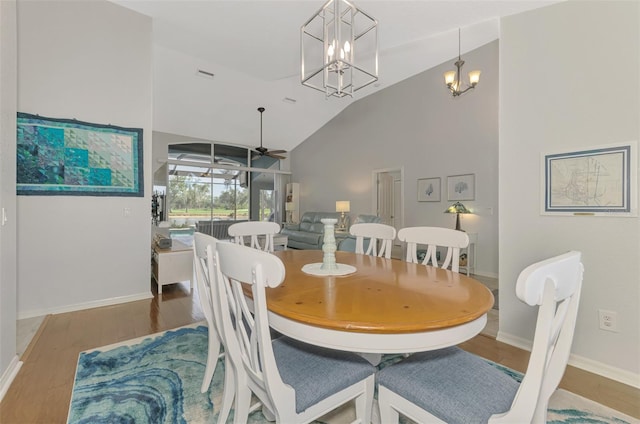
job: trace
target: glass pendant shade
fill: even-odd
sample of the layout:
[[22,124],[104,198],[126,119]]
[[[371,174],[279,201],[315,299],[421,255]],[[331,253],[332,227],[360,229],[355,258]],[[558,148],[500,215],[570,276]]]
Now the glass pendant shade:
[[469,72],[469,81],[471,86],[475,86],[479,81],[481,72],[482,71],[476,70]]
[[453,84],[455,81],[456,72],[454,71],[449,71],[444,74],[445,82],[448,85]]

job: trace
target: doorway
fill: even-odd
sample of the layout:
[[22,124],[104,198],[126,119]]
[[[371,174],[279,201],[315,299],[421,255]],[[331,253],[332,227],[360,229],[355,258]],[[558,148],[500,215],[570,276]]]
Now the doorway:
[[[387,169],[373,170],[373,196],[373,209],[384,224],[390,225],[399,230],[404,226],[404,193],[403,168],[391,168]],[[394,243],[399,246],[400,242],[396,239]]]

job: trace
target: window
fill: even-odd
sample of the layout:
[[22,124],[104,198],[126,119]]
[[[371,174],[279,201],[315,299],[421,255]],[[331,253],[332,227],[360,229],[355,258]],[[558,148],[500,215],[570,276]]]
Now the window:
[[204,143],[170,144],[168,153],[167,182],[167,218],[173,228],[193,228],[198,223],[221,221],[259,220],[281,222],[284,202],[281,195],[284,185],[288,179],[288,173],[280,171],[280,161],[271,157],[261,156],[252,157],[253,151],[243,147]]

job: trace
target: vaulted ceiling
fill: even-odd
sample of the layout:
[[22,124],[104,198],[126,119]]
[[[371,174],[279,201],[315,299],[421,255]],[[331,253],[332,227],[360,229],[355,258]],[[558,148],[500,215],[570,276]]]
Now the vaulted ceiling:
[[[446,61],[454,61],[458,51],[458,28],[461,28],[461,48],[464,53],[499,38],[499,18],[505,16],[548,5],[557,1],[529,0],[514,1],[452,0],[431,1],[371,0],[354,0],[356,5],[378,20],[379,52],[379,82],[357,92],[353,98],[325,98],[324,94],[300,85],[300,27],[326,2],[315,0],[276,1],[214,0],[113,0],[113,2],[151,17],[153,22],[154,66],[154,130],[217,141],[257,147],[260,140],[260,118],[257,107],[266,107],[263,118],[263,143],[268,148],[291,150],[354,101]],[[425,96],[431,90],[445,90],[443,85],[425,88]],[[214,74],[211,79],[199,71]]]

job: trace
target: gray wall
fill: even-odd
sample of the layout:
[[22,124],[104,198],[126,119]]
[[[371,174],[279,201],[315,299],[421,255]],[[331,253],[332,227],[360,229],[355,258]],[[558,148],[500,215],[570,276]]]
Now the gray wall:
[[[83,121],[143,129],[144,181],[145,197],[25,196],[18,196],[18,318],[79,309],[151,297],[150,286],[150,232],[152,117],[152,96],[151,19],[106,1],[98,0],[89,2],[41,1],[21,1],[18,5],[18,111],[51,117],[74,118]],[[124,208],[130,209],[130,216],[125,216]]]
[[20,367],[16,352],[16,301],[17,295],[16,274],[17,270],[16,259],[16,230],[17,226],[16,203],[16,146],[15,142],[16,132],[17,81],[16,68],[17,41],[16,20],[16,2],[12,1],[0,1],[0,140],[4,140],[0,146],[0,206],[6,215],[7,221],[0,223],[0,400]]
[[[335,211],[335,200],[351,200],[351,221],[360,213],[372,213],[373,192],[372,171],[377,169],[404,168],[404,226],[440,226],[454,228],[455,216],[442,212],[453,202],[447,201],[446,180],[447,175],[476,174],[476,200],[462,202],[477,213],[462,217],[462,226],[466,231],[478,234],[477,255],[477,273],[497,277],[498,268],[498,42],[494,41],[463,56],[466,63],[463,72],[478,69],[482,70],[480,83],[475,90],[455,99],[449,93],[444,85],[443,73],[452,68],[455,59],[355,102],[291,152],[292,181],[300,183],[300,211]],[[440,202],[417,202],[417,178],[441,177],[442,194]]]
[[[544,153],[580,150],[605,144],[629,142],[639,140],[640,104],[640,2],[584,2],[570,1],[504,19],[501,26],[500,61],[500,340],[527,346],[532,337],[535,311],[517,300],[513,294],[517,275],[526,265],[569,250],[582,250],[585,269],[583,289],[572,352],[574,364],[637,386],[640,381],[640,271],[640,227],[638,218],[594,217],[558,217],[541,215],[540,179],[541,157]],[[598,308],[618,312],[620,333],[606,332],[598,329]]]

